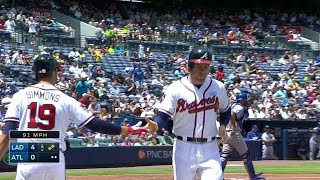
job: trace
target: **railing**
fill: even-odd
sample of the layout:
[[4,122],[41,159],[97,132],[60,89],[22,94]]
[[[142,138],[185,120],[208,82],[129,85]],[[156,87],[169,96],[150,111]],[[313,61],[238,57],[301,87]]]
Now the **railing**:
[[[273,55],[274,57],[279,58],[283,55],[286,50],[298,51],[302,54],[302,59],[309,60],[314,58],[319,55],[319,51],[313,51],[309,45],[302,42],[288,42],[286,36],[278,35],[267,37],[256,42],[255,46],[250,46],[247,44],[240,44],[236,45],[232,44],[224,44],[217,40],[210,40],[206,42],[202,41],[199,41],[199,39],[190,37],[183,33],[176,33],[175,35],[168,33],[161,33],[161,40],[157,42],[133,39],[129,39],[129,37],[124,38],[124,41],[114,38],[103,41],[94,36],[87,36],[73,35],[76,33],[66,33],[61,30],[55,29],[44,29],[32,39],[35,43],[32,47],[47,46],[72,47],[84,47],[89,44],[99,45],[102,44],[111,45],[109,44],[119,45],[125,48],[126,50],[137,51],[140,44],[144,45],[145,48],[150,47],[152,52],[163,52],[167,53],[178,52],[185,52],[196,46],[206,46],[212,48],[216,54],[227,55],[232,52],[239,53],[245,51],[251,51],[260,53],[267,52]],[[19,44],[31,44],[32,38],[28,32],[19,30],[15,33],[9,33],[4,31],[0,31],[0,42],[5,42]]]

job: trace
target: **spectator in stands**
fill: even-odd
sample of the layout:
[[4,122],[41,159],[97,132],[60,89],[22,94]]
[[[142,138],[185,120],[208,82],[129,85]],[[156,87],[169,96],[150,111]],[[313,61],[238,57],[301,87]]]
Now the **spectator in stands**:
[[15,17],[10,16],[9,16],[7,21],[6,19],[4,26],[6,31],[13,32],[15,32],[16,28],[16,24],[14,18]]
[[94,98],[91,102],[88,108],[88,110],[92,112],[94,115],[99,116],[101,110],[101,106],[97,99]]
[[281,117],[280,109],[278,107],[274,106],[273,105],[273,110],[271,111],[270,118],[271,116],[270,120],[283,120],[282,115]]
[[279,86],[277,91],[276,91],[274,95],[273,93],[273,98],[277,100],[279,104],[285,106],[287,105],[288,97],[287,91],[285,90],[284,86]]
[[260,133],[258,131],[257,125],[253,125],[251,128],[251,131],[248,132],[246,138],[250,140],[256,140],[260,139]]
[[86,147],[99,147],[99,142],[94,140],[94,137],[88,137],[88,144],[87,142]]
[[116,95],[120,94],[121,90],[119,87],[120,86],[117,86],[116,82],[112,82],[112,84],[110,88],[109,87],[109,91],[112,95]]
[[32,45],[36,45],[36,38],[37,32],[37,28],[39,24],[36,20],[36,18],[35,20],[32,16],[27,19],[28,31],[30,39],[30,44]]
[[117,83],[115,84],[121,86],[125,84],[125,78],[121,72],[119,72],[114,76],[113,81],[113,82]]
[[68,57],[70,61],[74,61],[74,62],[78,63],[80,55],[78,51],[77,52],[76,48],[73,48],[68,55]]
[[128,107],[132,113],[132,115],[136,116],[140,116],[142,112],[142,110],[140,106],[137,102],[133,101],[128,105]]
[[270,127],[267,125],[266,124],[264,128],[265,132],[261,136],[263,144],[262,151],[263,151],[262,155],[262,159],[265,160],[276,160],[278,159],[274,154],[273,144],[277,141],[272,133],[270,133]]
[[65,91],[70,89],[70,86],[68,81],[66,77],[67,76],[62,76],[60,80],[56,85],[57,88],[62,91]]
[[43,51],[41,51],[41,55],[44,54],[51,54],[49,49],[46,45],[44,48],[43,46]]
[[126,55],[125,54],[125,52],[123,48],[122,48],[118,45],[117,44],[114,50],[114,54],[122,56]]
[[151,143],[147,145],[150,146],[157,146],[161,143],[159,141],[156,137],[152,137],[151,139]]
[[144,146],[145,141],[142,140],[141,137],[139,137],[134,141],[133,146]]
[[134,95],[136,94],[136,91],[137,87],[133,80],[129,80],[128,85],[128,87],[125,93],[127,96]]
[[24,64],[23,61],[23,51],[22,50],[18,50],[17,52],[13,54],[12,59],[11,65],[12,64],[17,64],[21,65]]
[[290,116],[288,112],[288,108],[289,109],[286,105],[286,107],[282,107],[280,113],[283,120],[290,120]]
[[132,72],[132,78],[134,81],[137,88],[141,87],[143,83],[143,72],[141,68],[141,65],[134,64],[134,70]]
[[131,142],[129,137],[127,135],[124,139],[123,143],[121,143],[121,146],[133,146],[133,144]]
[[294,63],[288,70],[288,74],[290,77],[294,77],[298,71],[298,68],[296,64]]
[[82,128],[78,128],[76,132],[74,133],[73,138],[82,138],[86,137],[86,136],[83,129]]
[[151,65],[147,65],[147,66],[144,71],[143,76],[144,79],[148,79],[152,78],[153,72]]
[[300,107],[302,108],[299,108],[296,112],[297,119],[302,120],[306,119],[307,118],[306,109],[304,107]]
[[152,80],[151,84],[155,86],[159,86],[163,87],[165,83],[165,81],[163,79],[163,75],[158,74],[156,77],[156,79]]
[[94,58],[96,62],[100,62],[101,61],[103,57],[101,53],[98,51],[100,50],[94,49],[91,54],[93,58]]
[[163,136],[161,142],[162,145],[172,146],[173,145],[173,141],[172,137],[169,136],[169,132],[168,131],[164,131]]
[[225,75],[224,70],[222,66],[219,66],[217,71],[216,74],[216,79],[223,82],[223,81],[225,77]]
[[83,95],[84,93],[88,93],[90,88],[91,88],[91,86],[87,80],[87,76],[86,74],[82,74],[81,76],[81,80],[77,82],[76,87],[77,96],[79,97]]
[[111,143],[108,144],[108,147],[115,146],[120,146],[120,144],[118,142],[118,137],[114,135],[115,136],[111,136]]
[[301,58],[302,58],[298,51],[294,52],[294,54],[292,58],[292,61],[295,63],[301,62]]

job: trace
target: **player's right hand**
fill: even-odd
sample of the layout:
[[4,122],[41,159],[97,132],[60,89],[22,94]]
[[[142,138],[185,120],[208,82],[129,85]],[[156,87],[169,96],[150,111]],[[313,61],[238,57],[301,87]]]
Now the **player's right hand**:
[[232,125],[232,130],[231,134],[234,135],[237,133],[237,125]]
[[219,135],[221,139],[220,141],[222,144],[226,144],[228,140],[228,135],[226,129],[227,128],[223,125],[222,124],[219,128]]
[[145,117],[145,121],[147,122],[147,125],[145,126],[149,131],[151,134],[155,134],[157,132],[158,128],[158,124],[156,122],[152,121],[150,117]]

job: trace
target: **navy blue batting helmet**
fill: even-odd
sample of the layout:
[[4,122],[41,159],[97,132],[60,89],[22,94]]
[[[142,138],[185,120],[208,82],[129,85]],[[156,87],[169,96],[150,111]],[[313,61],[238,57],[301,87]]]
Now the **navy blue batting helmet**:
[[47,54],[42,54],[34,60],[33,71],[34,69],[35,74],[43,74],[52,72],[58,68],[59,72],[60,70],[61,72],[62,68],[56,60],[51,55]]
[[238,93],[236,96],[236,100],[237,102],[244,99],[245,100],[249,99],[248,98],[248,97],[247,93],[246,93],[240,92],[242,93]]
[[210,51],[206,48],[199,47],[201,48],[195,48],[190,52],[189,56],[188,65],[189,69],[192,69],[193,65],[196,64],[211,64],[212,59],[212,55]]

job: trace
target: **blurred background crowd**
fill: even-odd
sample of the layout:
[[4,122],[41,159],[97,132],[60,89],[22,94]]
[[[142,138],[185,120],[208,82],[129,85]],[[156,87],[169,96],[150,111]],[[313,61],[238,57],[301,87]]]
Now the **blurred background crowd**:
[[[173,7],[159,7],[148,4],[136,3],[129,6],[121,3],[108,3],[101,7],[93,2],[85,1],[81,2],[69,0],[61,1],[39,1],[33,0],[21,6],[0,6],[0,31],[10,32],[11,38],[19,38],[19,31],[27,32],[29,37],[26,45],[11,44],[4,42],[0,43],[0,60],[3,68],[10,66],[22,68],[29,73],[34,59],[41,54],[52,54],[64,67],[64,71],[59,76],[59,80],[56,85],[60,90],[75,98],[83,104],[98,117],[104,120],[125,125],[139,125],[145,123],[138,120],[146,116],[154,116],[158,111],[157,107],[167,86],[177,79],[188,75],[189,71],[187,66],[188,50],[184,51],[160,52],[142,42],[147,41],[162,43],[171,39],[180,42],[199,45],[210,47],[214,43],[224,46],[229,47],[228,51],[216,51],[212,48],[215,55],[214,61],[208,75],[225,83],[230,98],[233,102],[237,93],[246,92],[250,95],[247,119],[262,119],[270,121],[294,120],[314,120],[319,118],[320,102],[320,94],[319,90],[320,80],[318,58],[307,56],[305,50],[285,46],[282,51],[255,50],[259,47],[280,47],[277,37],[284,38],[284,42],[300,42],[305,39],[298,32],[283,29],[283,26],[303,26],[316,31],[320,30],[320,23],[319,12],[315,10],[251,9],[219,9],[215,10],[186,8],[179,4]],[[59,23],[54,17],[35,14],[27,10],[30,6],[40,8],[49,8],[73,17],[97,28],[94,37],[100,42],[96,44],[87,43],[84,47],[57,48],[48,45],[38,46],[37,37],[49,30],[59,31],[66,36],[74,36],[75,32],[71,25]],[[73,123],[66,135],[70,139],[70,146],[109,146],[172,145],[172,138],[168,129],[163,129],[158,136],[148,134],[138,137],[109,136],[92,132],[86,129],[78,129]],[[23,87],[32,83],[22,84],[15,80],[8,82],[5,78],[5,70],[1,70],[3,77],[0,81],[1,91],[1,107],[0,122],[13,94]],[[128,40],[138,40],[137,48],[133,50],[128,46]],[[243,47],[243,50],[233,50],[231,46]],[[117,71],[113,71],[113,67],[118,67]],[[134,117],[138,121],[131,121]]]

